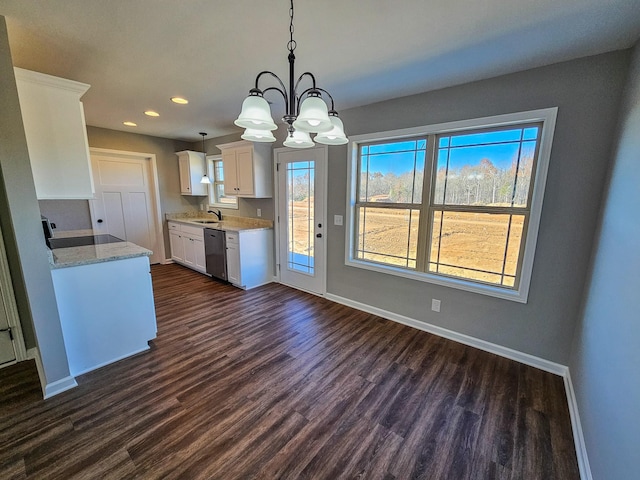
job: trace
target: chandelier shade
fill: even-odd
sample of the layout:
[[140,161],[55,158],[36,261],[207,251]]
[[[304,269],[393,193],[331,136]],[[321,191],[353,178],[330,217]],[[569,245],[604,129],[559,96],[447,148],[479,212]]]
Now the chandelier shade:
[[283,143],[284,146],[292,148],[309,148],[314,146],[314,142],[311,140],[310,135],[306,132],[296,130],[291,132],[287,138]]
[[333,126],[329,118],[327,104],[317,95],[312,96],[310,95],[302,102],[299,114],[292,125],[294,129],[311,133],[317,133],[331,130]]
[[[294,13],[293,0],[291,0],[289,13],[290,17],[290,39],[287,45],[288,50],[289,76],[288,90],[281,78],[269,70],[262,71],[257,75],[254,88],[249,91],[249,96],[244,100],[240,114],[234,123],[238,126],[246,129],[242,136],[243,139],[258,142],[271,142],[276,141],[272,134],[265,135],[264,132],[278,129],[272,117],[269,104],[263,95],[271,91],[277,91],[283,98],[285,105],[285,114],[282,119],[287,125],[288,136],[283,145],[294,148],[309,148],[315,145],[309,133],[317,134],[315,138],[319,143],[330,145],[340,145],[348,142],[342,122],[338,118],[334,106],[334,99],[328,91],[317,86],[315,76],[310,72],[303,72],[295,82],[295,56],[296,42],[293,38],[294,27],[293,23]],[[260,81],[264,76],[272,78],[277,84],[260,89]],[[301,87],[301,83],[312,84],[306,87]],[[328,109],[327,98],[331,103]]]
[[262,130],[247,128],[240,138],[247,140],[255,142],[275,142],[276,140],[271,131],[272,130]]
[[234,123],[238,126],[245,128],[257,130],[274,130],[278,128],[272,118],[270,108],[268,103],[261,95],[257,95],[252,93],[243,102],[241,113]]
[[337,114],[333,112],[329,114],[330,118],[333,128],[326,132],[322,132],[317,135],[314,140],[319,143],[329,145],[340,145],[348,143],[348,140],[344,132],[343,123],[337,115]]

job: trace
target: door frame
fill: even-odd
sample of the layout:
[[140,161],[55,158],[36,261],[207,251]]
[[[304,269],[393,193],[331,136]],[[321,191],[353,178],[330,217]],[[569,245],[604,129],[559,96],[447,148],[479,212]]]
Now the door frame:
[[[278,154],[295,150],[288,147],[280,147],[273,150],[274,196],[274,207],[276,220],[274,229],[275,233],[275,240],[274,244],[275,250],[275,262],[276,270],[275,279],[277,283],[281,283],[281,272],[280,268],[281,264],[280,258],[281,242],[287,241],[280,236],[280,213],[279,209],[280,201],[280,192],[279,169]],[[322,293],[312,292],[303,289],[299,289],[320,296],[325,296],[327,292],[328,229],[327,220],[328,215],[327,208],[328,178],[328,147],[325,145],[317,145],[312,148],[317,149],[321,151],[324,164],[324,177],[320,186],[323,192],[324,203],[323,208],[323,214],[321,220],[325,228],[323,229],[325,246],[324,259],[321,265],[324,272],[322,284]]]
[[3,367],[12,365],[18,362],[23,361],[28,359],[23,333],[14,293],[3,236],[0,228],[0,282],[2,298],[7,316],[8,324],[11,330],[13,337],[13,343],[16,360],[2,365]]
[[[151,205],[155,222],[155,234],[158,241],[157,243],[159,248],[158,254],[161,264],[172,262],[166,258],[165,243],[163,229],[160,198],[156,155],[151,153],[145,153],[90,147],[90,154],[114,155],[121,156],[127,156],[150,161],[150,181]],[[89,205],[92,227],[95,225],[96,217],[93,206],[93,202],[89,200]]]

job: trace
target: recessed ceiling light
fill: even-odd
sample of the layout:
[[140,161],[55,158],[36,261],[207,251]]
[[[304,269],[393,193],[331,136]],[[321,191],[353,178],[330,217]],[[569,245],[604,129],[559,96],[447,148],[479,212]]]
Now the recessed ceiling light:
[[138,125],[135,123],[130,121],[126,121],[122,123],[126,126],[135,127]]
[[172,97],[171,100],[173,103],[184,105],[189,103],[190,102],[186,99],[181,97]]
[[144,111],[145,115],[153,117],[158,117],[160,116],[159,113],[151,110]]

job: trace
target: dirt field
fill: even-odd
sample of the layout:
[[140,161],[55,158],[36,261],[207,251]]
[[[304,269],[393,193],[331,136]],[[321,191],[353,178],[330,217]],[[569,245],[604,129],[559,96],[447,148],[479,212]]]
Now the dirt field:
[[[480,280],[491,283],[513,286],[513,277],[516,271],[523,226],[524,216],[511,216],[511,227],[509,231],[509,215],[496,215],[469,213],[451,213],[447,212],[441,222],[440,213],[436,213],[432,230],[433,238],[429,267],[430,271]],[[382,208],[367,208],[366,219],[361,217],[360,221],[366,220],[364,244],[360,235],[358,246],[364,250],[360,258],[412,268],[416,265],[419,212],[415,210],[411,212],[411,227],[408,234],[406,226],[409,218],[409,210],[400,212]],[[313,225],[309,222],[307,208],[297,204],[294,208],[294,225],[298,226],[294,235],[294,253],[313,255],[313,246],[308,246],[308,239],[313,239]],[[507,259],[504,269],[505,277],[501,275],[505,250]],[[367,251],[381,252],[379,255],[367,253]],[[410,260],[406,260],[407,252]]]

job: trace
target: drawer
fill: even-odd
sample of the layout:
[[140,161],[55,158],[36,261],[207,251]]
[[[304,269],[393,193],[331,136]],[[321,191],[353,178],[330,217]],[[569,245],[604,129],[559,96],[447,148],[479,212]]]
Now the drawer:
[[187,225],[182,224],[184,225],[181,225],[181,231],[186,234],[193,237],[200,238],[204,238],[204,236],[203,227],[199,227]]
[[239,234],[235,232],[228,232],[227,230],[226,235],[226,242],[227,244],[231,243],[232,244],[239,244]]
[[180,231],[180,224],[178,223],[172,222],[168,222],[168,227],[171,232],[171,230]]

